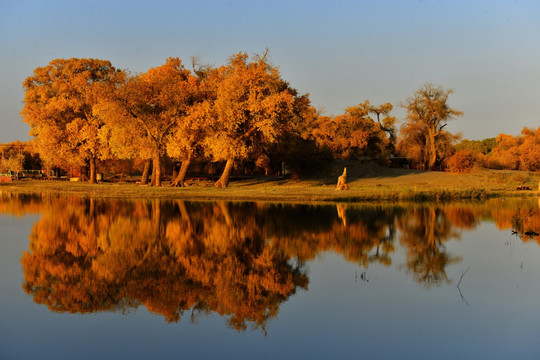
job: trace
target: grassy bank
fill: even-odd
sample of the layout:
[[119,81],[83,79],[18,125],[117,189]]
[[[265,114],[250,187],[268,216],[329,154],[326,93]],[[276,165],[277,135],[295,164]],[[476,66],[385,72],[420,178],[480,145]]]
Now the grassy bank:
[[[364,165],[352,166],[348,166],[348,175],[349,191],[334,191],[337,180],[342,168],[336,168],[330,175],[314,179],[298,180],[282,178],[259,178],[246,180],[232,181],[227,189],[214,188],[212,182],[202,180],[188,181],[188,187],[176,188],[165,186],[157,188],[148,186],[140,186],[133,183],[109,183],[91,184],[79,182],[40,180],[21,180],[6,184],[0,184],[0,192],[36,194],[59,194],[85,196],[99,198],[183,199],[204,200],[231,200],[300,201],[304,202],[325,201],[345,201],[350,202],[383,200],[387,201],[410,200],[414,201],[464,199],[481,199],[493,197],[530,196],[538,196],[539,174],[519,171],[476,170],[471,173],[458,175],[440,172],[429,172],[400,169],[391,169]],[[527,185],[533,191],[516,191],[517,186]]]

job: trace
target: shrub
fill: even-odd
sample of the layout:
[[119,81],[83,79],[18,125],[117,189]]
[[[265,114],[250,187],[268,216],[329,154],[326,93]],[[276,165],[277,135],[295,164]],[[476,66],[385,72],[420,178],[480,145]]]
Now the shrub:
[[471,171],[475,167],[476,163],[476,156],[474,152],[469,150],[460,150],[453,155],[447,159],[447,165],[450,171],[454,173],[466,173]]

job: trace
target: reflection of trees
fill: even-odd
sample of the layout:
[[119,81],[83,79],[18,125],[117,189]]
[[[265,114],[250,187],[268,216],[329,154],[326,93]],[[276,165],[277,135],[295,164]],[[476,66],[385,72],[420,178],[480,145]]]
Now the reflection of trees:
[[36,302],[46,304],[54,311],[89,312],[104,310],[125,310],[143,304],[151,311],[164,315],[168,321],[178,321],[186,310],[192,309],[196,312],[215,311],[228,317],[231,325],[238,329],[244,329],[248,323],[264,327],[267,320],[277,314],[280,303],[294,293],[297,287],[307,288],[307,278],[300,267],[290,264],[288,257],[270,244],[266,244],[253,220],[243,219],[242,213],[228,213],[226,205],[219,205],[194,209],[194,216],[189,215],[183,203],[173,204],[135,202],[131,203],[69,200],[62,199],[54,208],[47,208],[42,218],[34,227],[30,239],[30,251],[24,254],[22,260],[25,278],[24,290],[33,295]]
[[423,284],[427,287],[437,286],[443,282],[449,282],[445,269],[447,265],[461,261],[461,258],[447,253],[444,243],[450,239],[458,237],[458,233],[453,230],[452,225],[448,219],[440,209],[433,207],[420,207],[409,211],[406,216],[398,219],[397,225],[401,233],[400,243],[407,249],[407,268],[413,275],[415,280]]
[[391,265],[390,254],[394,252],[393,240],[395,231],[394,226],[395,217],[401,210],[396,207],[358,207],[339,204],[334,208],[329,206],[321,207],[301,207],[274,205],[266,209],[265,216],[270,222],[264,224],[268,238],[273,241],[278,242],[285,252],[302,261],[313,259],[321,252],[332,250],[343,255],[348,261],[355,262],[367,267],[371,263],[376,262],[386,265]]
[[506,199],[503,206],[493,206],[491,214],[496,224],[499,229],[511,229],[525,241],[533,240],[540,244],[540,230],[540,198],[536,199],[521,199]]
[[128,311],[141,305],[172,322],[179,321],[186,311],[190,311],[192,320],[201,314],[215,312],[228,318],[229,325],[242,330],[249,325],[262,327],[278,313],[280,304],[294,294],[298,288],[307,289],[308,281],[303,264],[322,252],[333,251],[364,267],[374,263],[390,266],[395,248],[395,237],[397,232],[407,257],[405,268],[415,280],[429,287],[450,282],[445,272],[448,265],[460,261],[459,257],[447,252],[445,242],[459,237],[459,229],[472,229],[482,220],[493,220],[500,228],[511,228],[513,218],[520,217],[523,229],[539,231],[540,218],[536,202],[490,200],[483,204],[414,205],[408,208],[396,205],[379,205],[296,206],[283,204],[162,202],[154,201],[107,201],[61,197],[43,199],[20,196],[2,196],[0,200],[0,211],[9,214],[21,214],[38,211],[44,213],[30,235],[30,247],[21,260],[25,278],[24,290],[33,295],[36,302],[48,305],[52,310],[83,313],[107,310]]
[[19,216],[23,216],[29,214],[36,214],[42,212],[42,201],[41,197],[32,195],[3,193],[0,190],[0,214],[12,215]]

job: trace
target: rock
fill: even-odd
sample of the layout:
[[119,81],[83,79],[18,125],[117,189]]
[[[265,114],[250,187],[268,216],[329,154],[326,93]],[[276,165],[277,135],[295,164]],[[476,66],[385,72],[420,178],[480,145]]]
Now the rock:
[[347,179],[347,171],[345,166],[343,173],[338,179],[336,190],[349,190],[349,187],[346,182],[347,182],[346,177]]

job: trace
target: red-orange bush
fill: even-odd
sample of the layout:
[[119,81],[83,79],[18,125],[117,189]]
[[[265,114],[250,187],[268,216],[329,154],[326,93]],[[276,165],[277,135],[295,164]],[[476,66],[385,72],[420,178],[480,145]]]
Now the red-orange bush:
[[455,154],[448,158],[446,162],[448,167],[451,172],[458,173],[466,173],[471,171],[475,166],[477,161],[476,158],[476,154],[474,151],[466,150],[459,150]]

